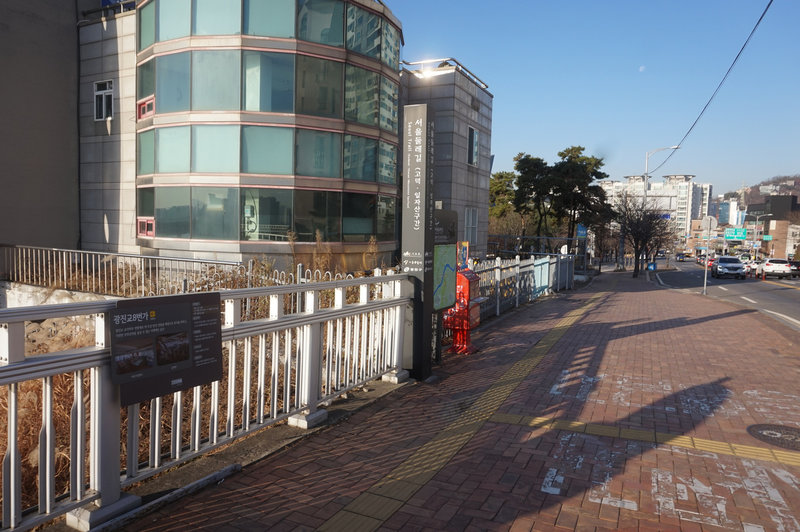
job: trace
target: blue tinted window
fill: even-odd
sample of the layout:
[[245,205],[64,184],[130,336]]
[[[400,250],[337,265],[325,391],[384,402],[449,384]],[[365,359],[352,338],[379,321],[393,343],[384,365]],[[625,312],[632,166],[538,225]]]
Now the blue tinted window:
[[367,125],[378,126],[378,104],[380,77],[378,73],[350,65],[346,65],[344,109],[346,120],[357,122]]
[[186,173],[190,171],[190,165],[191,129],[187,126],[169,127],[156,130],[156,163],[155,165],[156,173]]
[[242,59],[243,99],[242,109],[249,111],[256,111],[290,113],[294,111],[294,54],[248,51],[244,51]]
[[377,15],[371,13],[352,4],[348,4],[347,11],[347,21],[346,44],[347,49],[377,59],[381,58],[381,18]]
[[192,56],[192,110],[240,110],[240,60],[241,56],[239,51],[193,51]]
[[291,38],[295,37],[295,0],[244,0],[244,33],[248,35],[269,36],[276,37]]
[[241,215],[242,240],[258,240],[287,241],[292,222],[293,204],[293,190],[280,189],[242,188],[241,195],[242,217]]
[[239,194],[237,188],[212,187],[192,187],[191,194],[191,230],[192,238],[220,240],[237,240],[239,236],[239,209],[238,202]]
[[378,144],[378,140],[362,137],[349,135],[345,135],[344,140],[343,173],[344,179],[353,180],[369,181],[373,182],[376,181],[376,168]]
[[303,40],[342,47],[344,43],[344,3],[340,0],[297,0],[297,38]]
[[239,125],[194,125],[192,129],[192,171],[196,172],[211,173],[215,172],[222,173],[237,173],[239,169]]
[[154,173],[155,143],[155,130],[150,130],[138,134],[137,157],[137,175],[145,175]]
[[242,126],[242,173],[289,175],[293,173],[293,129],[261,126]]
[[190,76],[191,58],[190,53],[186,52],[156,57],[156,93],[155,104],[157,113],[165,113],[189,110],[190,106]]
[[181,37],[189,36],[191,28],[191,0],[158,0],[156,4],[157,6],[157,23],[156,21],[157,33],[159,42]]
[[301,55],[296,57],[297,72],[296,95],[296,113],[335,118],[342,118],[343,63]]
[[223,0],[194,0],[192,16],[192,34],[197,35],[233,35],[241,33],[241,5],[239,1]]
[[342,193],[342,240],[346,242],[364,242],[369,241],[370,237],[375,235],[375,218],[376,196],[371,194]]
[[296,174],[305,176],[339,178],[341,177],[341,148],[342,136],[338,134],[314,130],[298,129],[296,133]]
[[157,187],[155,195],[155,235],[159,237],[190,238],[190,187]]

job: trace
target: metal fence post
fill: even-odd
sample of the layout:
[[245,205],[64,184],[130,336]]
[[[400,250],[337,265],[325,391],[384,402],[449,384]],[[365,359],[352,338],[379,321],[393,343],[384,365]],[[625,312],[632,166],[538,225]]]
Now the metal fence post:
[[[298,383],[298,393],[302,407],[306,409],[307,413],[291,416],[288,421],[289,425],[304,429],[308,429],[323,423],[327,418],[327,411],[323,409],[317,409],[321,387],[322,346],[321,337],[322,325],[319,321],[303,326],[302,344]],[[307,290],[305,294],[304,314],[314,314],[319,312],[319,293],[314,290]]]
[[519,307],[520,293],[520,264],[521,260],[519,255],[516,256],[515,273],[515,288],[516,296],[515,307]]
[[[67,526],[81,530],[88,530],[141,504],[141,498],[130,494],[123,494],[121,490],[120,463],[121,441],[120,418],[120,400],[119,387],[111,381],[111,366],[108,364],[91,369],[90,416],[90,488],[95,490],[100,496],[99,503],[75,510],[67,514]],[[95,315],[96,347],[110,348],[110,336],[106,326],[107,314]]]
[[497,257],[495,261],[495,285],[496,307],[496,316],[500,316],[501,312],[501,267],[502,262],[500,257]]

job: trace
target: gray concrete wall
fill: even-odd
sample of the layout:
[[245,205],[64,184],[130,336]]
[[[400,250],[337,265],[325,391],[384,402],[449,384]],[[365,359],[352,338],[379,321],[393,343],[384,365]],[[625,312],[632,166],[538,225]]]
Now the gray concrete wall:
[[[82,249],[127,253],[140,253],[136,242],[136,191],[135,187],[136,141],[135,129],[136,91],[136,16],[134,10],[82,25],[80,26],[80,87],[79,102],[80,124],[80,155],[81,225]],[[114,115],[110,120],[94,121],[94,83],[110,80],[113,84]]]
[[78,76],[76,11],[75,3],[46,0],[3,0],[0,4],[0,68],[3,81],[0,85],[0,100],[5,106],[0,124],[0,242],[51,247],[76,248],[79,242],[79,218],[77,108]]

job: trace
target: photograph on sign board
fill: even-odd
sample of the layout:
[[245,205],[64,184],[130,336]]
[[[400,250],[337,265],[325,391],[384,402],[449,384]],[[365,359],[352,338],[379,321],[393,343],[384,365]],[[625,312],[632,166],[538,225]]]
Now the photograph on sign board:
[[143,370],[154,367],[156,358],[152,340],[148,338],[142,338],[138,339],[133,339],[129,342],[117,346],[119,353],[114,356],[115,369],[117,374],[125,374]]
[[158,336],[156,342],[156,353],[159,366],[170,365],[189,360],[190,356],[190,346],[189,335],[185,330],[177,333]]

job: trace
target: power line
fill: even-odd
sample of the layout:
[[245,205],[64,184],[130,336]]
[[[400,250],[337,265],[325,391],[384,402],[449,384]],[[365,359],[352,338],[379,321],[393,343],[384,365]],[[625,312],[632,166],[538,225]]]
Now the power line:
[[[755,25],[719,84],[691,126],[681,140],[677,145],[680,147],[698,123],[722,87],[747,46],[767,13],[774,0],[770,0]],[[668,162],[675,153],[676,150],[672,150],[665,160],[649,173],[654,173]]]

